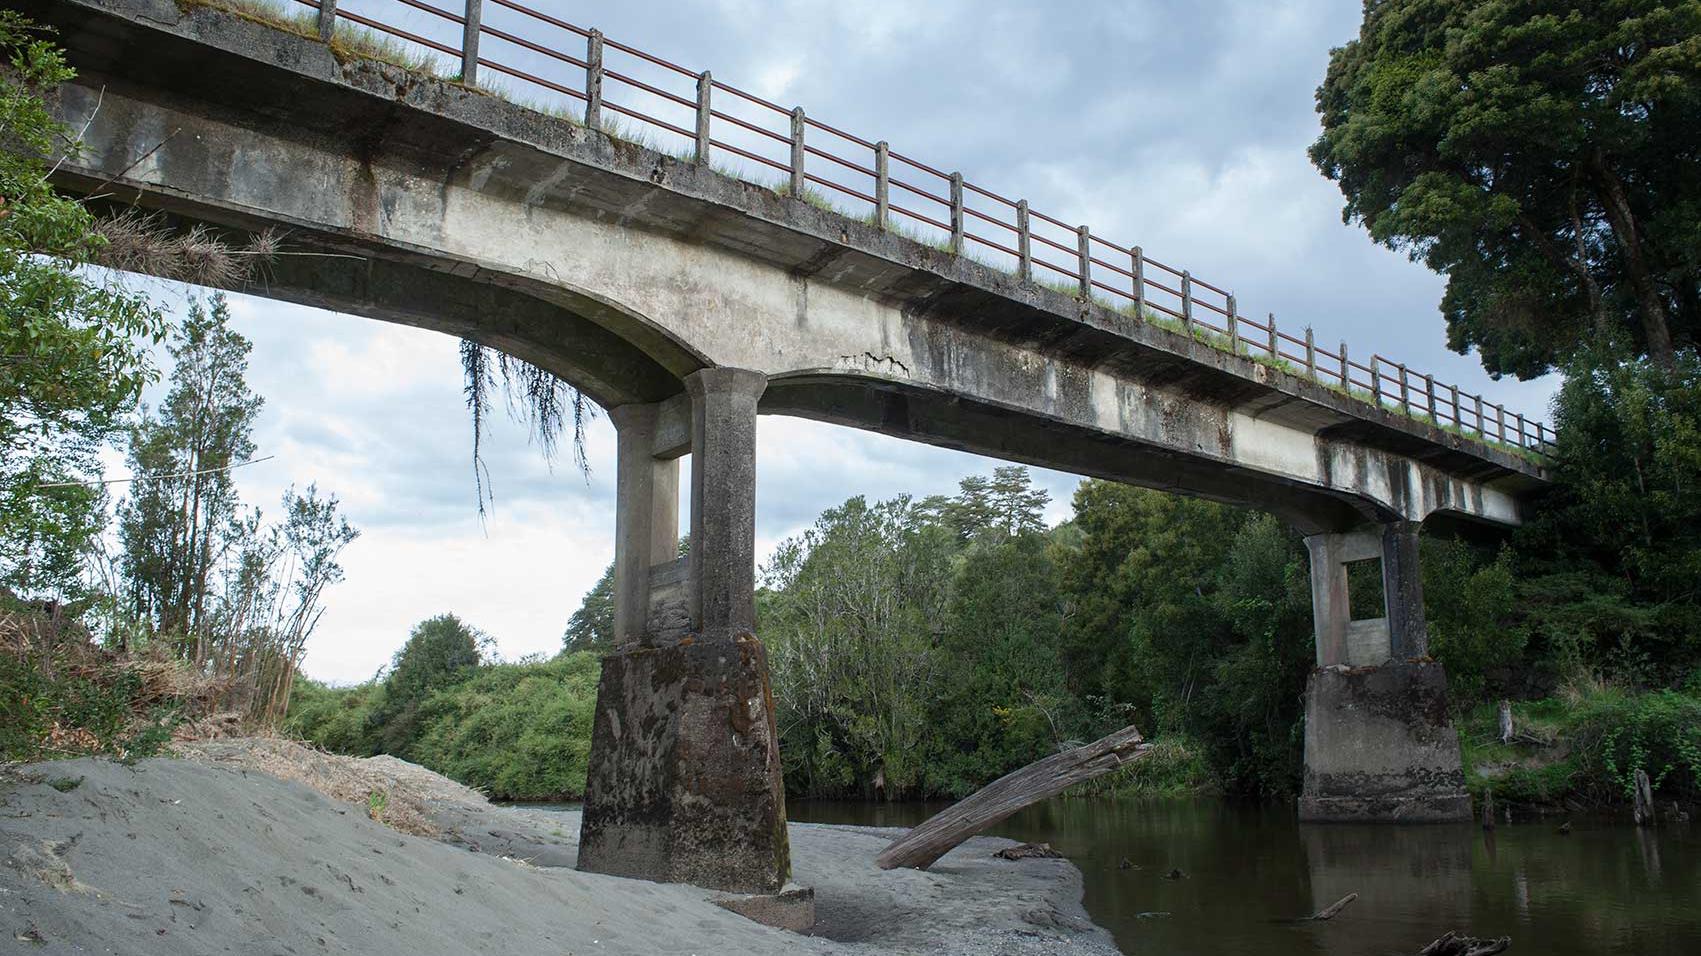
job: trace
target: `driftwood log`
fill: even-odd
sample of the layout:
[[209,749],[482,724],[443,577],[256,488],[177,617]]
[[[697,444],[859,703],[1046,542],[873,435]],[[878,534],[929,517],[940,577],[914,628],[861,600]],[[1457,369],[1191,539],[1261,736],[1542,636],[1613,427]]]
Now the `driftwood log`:
[[955,846],[1029,805],[1053,796],[1076,783],[1092,779],[1149,753],[1149,748],[1136,728],[1131,725],[1090,744],[1047,757],[1004,776],[920,824],[885,848],[876,859],[882,870],[903,867],[926,869]]
[[1511,938],[1485,939],[1459,936],[1454,932],[1450,931],[1421,950],[1418,956],[1489,956],[1503,952],[1511,946]]
[[1331,920],[1350,904],[1358,898],[1357,892],[1352,892],[1329,906],[1307,918],[1310,921],[1324,921]]

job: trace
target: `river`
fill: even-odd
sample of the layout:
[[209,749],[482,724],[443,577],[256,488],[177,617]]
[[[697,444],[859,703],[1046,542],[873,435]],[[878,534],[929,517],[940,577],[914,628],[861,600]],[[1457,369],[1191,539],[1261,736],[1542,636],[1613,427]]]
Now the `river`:
[[[1511,936],[1514,953],[1572,956],[1701,954],[1701,826],[1669,824],[1649,833],[1618,822],[1576,820],[1569,835],[1560,833],[1558,819],[1502,825],[1490,834],[1473,825],[1300,825],[1289,806],[1258,806],[1211,800],[1119,800],[1090,798],[1052,801],[1025,810],[989,832],[1017,840],[1050,843],[1078,866],[1085,876],[1085,906],[1096,922],[1111,932],[1125,953],[1170,956],[1297,956],[1301,954],[1413,954],[1449,928],[1480,936]],[[912,826],[944,805],[790,800],[787,815],[796,822]],[[1329,922],[1292,922],[1352,892],[1360,897]]]

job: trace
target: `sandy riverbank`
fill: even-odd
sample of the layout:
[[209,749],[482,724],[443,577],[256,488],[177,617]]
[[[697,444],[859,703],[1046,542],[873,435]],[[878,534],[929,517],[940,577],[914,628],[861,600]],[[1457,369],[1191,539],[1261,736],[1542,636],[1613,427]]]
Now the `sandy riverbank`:
[[[872,861],[893,831],[795,824],[791,828],[795,880],[817,890],[818,934],[807,938],[755,924],[710,904],[711,891],[575,872],[578,815],[491,806],[471,790],[391,757],[359,762],[355,769],[394,782],[396,806],[383,810],[412,832],[401,832],[369,819],[370,806],[336,767],[306,771],[274,742],[225,741],[191,759],[148,759],[130,766],[84,758],[0,771],[0,931],[38,952],[156,954],[226,953],[499,954],[1116,953],[1108,934],[1091,924],[1081,906],[1081,874],[1065,860],[1001,861],[991,855],[1010,841],[979,837],[954,851],[928,871],[879,871]],[[292,763],[291,781],[247,768]]]

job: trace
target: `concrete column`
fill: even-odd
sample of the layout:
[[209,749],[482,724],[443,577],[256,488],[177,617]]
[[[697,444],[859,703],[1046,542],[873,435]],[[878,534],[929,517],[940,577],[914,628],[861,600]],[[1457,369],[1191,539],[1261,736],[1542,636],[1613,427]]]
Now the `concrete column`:
[[[629,633],[643,634],[603,659],[589,757],[578,864],[581,870],[756,894],[779,894],[791,871],[780,760],[765,648],[754,634],[754,506],[756,413],[767,379],[760,372],[707,368],[686,378],[690,414],[677,399],[652,406],[617,408],[613,416],[620,433],[620,492],[617,557],[617,613]],[[652,589],[662,597],[679,566],[674,557],[676,471],[665,471],[687,447],[692,455],[692,550],[685,562],[689,629],[658,623]],[[768,908],[799,894],[782,894],[760,904]],[[788,926],[804,918],[792,912]]]
[[[1306,537],[1310,553],[1317,662],[1306,691],[1304,783],[1298,807],[1302,821],[1460,821],[1470,819],[1470,799],[1465,792],[1458,740],[1447,709],[1445,672],[1441,664],[1419,660],[1427,651],[1417,547],[1418,524],[1404,521]],[[1352,620],[1347,564],[1380,558],[1382,569],[1385,617]]]
[[754,631],[755,554],[754,547],[756,407],[768,381],[763,373],[733,368],[707,368],[688,376],[685,382],[692,404],[691,551],[688,576],[688,605],[693,631],[704,639],[721,640]]
[[1361,529],[1352,532],[1315,534],[1305,539],[1310,555],[1312,597],[1317,665],[1323,667],[1339,664],[1366,666],[1382,663],[1389,655],[1386,618],[1375,618],[1356,621],[1352,620],[1347,568],[1348,563],[1379,558],[1383,552],[1380,533],[1373,529]]
[[618,406],[608,412],[618,434],[615,568],[615,644],[649,643],[650,569],[674,559],[678,535],[678,460],[656,458],[660,404]]
[[1399,521],[1383,525],[1381,539],[1382,571],[1387,624],[1392,659],[1404,661],[1427,656],[1427,633],[1423,601],[1422,581],[1419,560],[1419,522]]

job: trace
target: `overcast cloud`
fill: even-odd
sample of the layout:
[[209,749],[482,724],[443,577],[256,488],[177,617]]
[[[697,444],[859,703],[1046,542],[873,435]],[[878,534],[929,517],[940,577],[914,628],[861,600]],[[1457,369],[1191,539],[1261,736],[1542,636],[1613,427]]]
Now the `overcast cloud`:
[[[939,166],[1119,241],[1140,243],[1151,255],[1233,288],[1246,313],[1276,312],[1285,327],[1315,326],[1319,340],[1388,354],[1541,418],[1555,382],[1489,381],[1474,358],[1446,352],[1438,302],[1444,281],[1340,222],[1340,193],[1311,167],[1304,150],[1319,132],[1311,101],[1332,49],[1355,35],[1362,11],[1355,2],[1126,2],[695,0],[606,3],[533,1],[533,6],[780,102],[803,104],[811,115]],[[496,505],[482,526],[476,510],[456,342],[440,335],[248,297],[232,297],[236,327],[255,342],[250,382],[267,401],[255,434],[262,453],[277,457],[236,473],[246,500],[274,511],[283,487],[313,482],[338,495],[363,536],[345,552],[347,579],[328,594],[329,610],[308,648],[304,669],[313,677],[350,682],[372,676],[423,617],[450,610],[491,634],[505,657],[554,651],[569,615],[612,557],[614,435],[605,418],[589,429],[589,477],[564,460],[551,469],[528,444],[524,427],[501,421],[486,446]],[[948,493],[961,476],[996,466],[987,459],[804,421],[764,417],[759,430],[758,547],[761,554],[849,496]],[[1066,517],[1075,478],[1044,472],[1054,522]],[[394,0],[343,0],[392,15]]]

